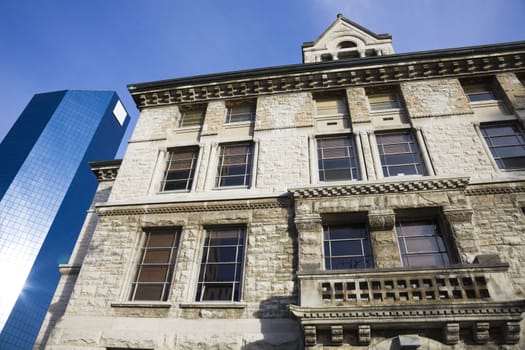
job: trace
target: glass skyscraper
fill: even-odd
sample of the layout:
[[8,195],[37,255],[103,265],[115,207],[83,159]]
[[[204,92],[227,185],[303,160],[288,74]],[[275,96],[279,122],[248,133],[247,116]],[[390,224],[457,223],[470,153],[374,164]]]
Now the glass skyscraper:
[[0,271],[0,349],[31,349],[49,305],[59,279],[58,264],[67,262],[82,225],[86,213],[97,186],[97,181],[87,162],[97,160],[112,159],[115,155],[130,119],[115,92],[107,91],[76,91],[66,90],[35,95],[0,145]]

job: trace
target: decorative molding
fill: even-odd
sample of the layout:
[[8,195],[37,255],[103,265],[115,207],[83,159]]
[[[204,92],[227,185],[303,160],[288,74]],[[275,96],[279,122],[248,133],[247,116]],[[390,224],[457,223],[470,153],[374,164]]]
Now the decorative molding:
[[472,209],[444,209],[444,214],[448,222],[452,224],[470,223],[472,221],[473,211]]
[[449,178],[439,179],[433,178],[431,179],[401,180],[394,182],[385,182],[365,183],[342,185],[332,186],[310,187],[290,189],[289,192],[296,198],[327,197],[357,195],[363,195],[411,192],[445,190],[465,190],[470,178],[464,177],[459,178]]
[[261,209],[286,208],[289,206],[289,199],[282,197],[271,200],[248,200],[240,202],[238,201],[224,201],[211,203],[209,202],[194,202],[194,204],[180,203],[171,203],[149,205],[141,204],[126,206],[119,206],[97,207],[96,210],[97,215],[102,216],[138,215],[155,214],[169,214],[178,213],[201,212],[229,211]]
[[106,181],[114,181],[118,173],[122,160],[118,160],[89,163],[92,171],[95,175],[99,182]]
[[505,322],[503,329],[504,341],[506,344],[516,344],[519,342],[520,338],[521,327],[520,326],[520,322],[516,321],[507,321],[509,322]]
[[341,325],[331,325],[330,327],[330,331],[331,341],[333,345],[342,345],[343,343],[343,326]]
[[473,339],[475,343],[480,344],[486,344],[490,339],[489,330],[490,326],[489,322],[476,322],[472,327]]
[[390,84],[419,79],[458,77],[464,77],[519,70],[523,69],[525,58],[524,45],[517,44],[513,47],[494,46],[491,52],[487,53],[481,50],[453,51],[432,52],[419,54],[391,55],[387,56],[331,62],[320,64],[306,64],[218,74],[200,77],[131,85],[128,88],[139,109],[155,106],[190,103],[199,103],[211,100],[255,97],[262,95],[321,90],[378,84]]
[[[291,313],[298,318],[305,331],[305,339],[307,329],[315,329],[317,325],[345,327],[347,329],[356,329],[359,343],[365,345],[370,342],[372,328],[381,329],[385,327],[393,328],[397,325],[404,330],[417,330],[438,327],[444,324],[443,335],[443,342],[450,345],[457,344],[461,335],[460,328],[471,328],[474,341],[478,344],[486,344],[490,339],[489,327],[499,327],[503,322],[504,326],[504,344],[514,344],[519,343],[521,315],[525,309],[525,300],[513,300],[513,301],[497,302],[458,303],[454,302],[442,303],[423,306],[411,305],[404,305],[356,307],[341,306],[337,307],[304,307],[293,305],[289,306]],[[307,345],[315,345],[315,343],[306,341]]]
[[358,340],[359,344],[366,345],[370,344],[371,338],[371,329],[370,325],[358,325]]
[[316,326],[312,325],[306,325],[305,327],[304,325],[305,345],[308,346],[312,346],[316,345],[317,341]]
[[525,186],[504,186],[506,187],[494,185],[490,186],[470,188],[465,191],[465,194],[469,196],[482,195],[503,194],[520,193],[525,192]]
[[460,339],[460,328],[459,323],[447,323],[443,328],[443,342],[448,345],[454,345],[458,343]]
[[383,231],[392,230],[395,224],[395,215],[393,210],[386,210],[384,211],[372,211],[368,213],[368,217],[370,229],[373,231],[377,230],[378,231]]

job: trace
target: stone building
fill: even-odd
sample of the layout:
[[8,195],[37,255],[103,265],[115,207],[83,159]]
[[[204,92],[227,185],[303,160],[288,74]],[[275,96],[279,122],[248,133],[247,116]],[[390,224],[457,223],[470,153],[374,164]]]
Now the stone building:
[[522,315],[525,307],[525,212],[525,42],[411,53],[394,54],[390,35],[376,34],[341,16],[315,41],[303,44],[303,64],[175,79],[129,85],[129,89],[141,113],[121,166],[114,163],[93,165],[103,179],[100,192],[110,196],[92,207],[70,264],[59,266],[64,276],[39,338],[36,349],[403,349],[525,349]]

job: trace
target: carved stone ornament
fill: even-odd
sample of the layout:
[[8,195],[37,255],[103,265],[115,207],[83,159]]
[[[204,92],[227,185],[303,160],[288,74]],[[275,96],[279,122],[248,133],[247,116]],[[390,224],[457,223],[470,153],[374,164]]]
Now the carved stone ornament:
[[460,333],[459,335],[460,328],[459,323],[448,323],[444,326],[443,331],[443,342],[446,344],[450,345],[454,345],[458,343],[460,338]]
[[444,210],[444,214],[446,217],[448,222],[452,224],[469,223],[470,223],[472,219],[473,211],[472,209],[446,209]]
[[333,345],[342,345],[343,343],[343,326],[341,325],[332,325],[330,328],[331,337],[331,341]]
[[510,322],[505,322],[503,330],[504,338],[506,344],[516,344],[519,342],[520,338],[521,327],[520,326],[520,322],[514,321],[508,321]]
[[489,330],[490,326],[488,322],[478,322],[474,324],[472,329],[474,342],[478,344],[486,344],[489,340],[490,339]]
[[371,339],[371,329],[370,325],[359,325],[358,328],[358,340],[359,344],[367,345],[370,343]]
[[373,230],[384,231],[393,229],[395,222],[395,213],[391,210],[387,210],[385,211],[380,211],[370,212],[368,215],[370,228]]
[[315,325],[306,325],[308,326],[304,326],[305,344],[307,346],[312,346],[316,345],[317,340],[316,327]]

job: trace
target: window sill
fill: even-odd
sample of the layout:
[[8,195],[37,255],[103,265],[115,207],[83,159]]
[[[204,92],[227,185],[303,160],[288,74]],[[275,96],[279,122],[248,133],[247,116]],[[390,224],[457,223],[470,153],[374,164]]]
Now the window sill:
[[242,309],[246,308],[246,303],[239,302],[216,301],[218,302],[201,302],[183,303],[179,304],[179,308],[196,309],[208,308],[221,309]]
[[314,118],[317,119],[325,119],[338,118],[347,117],[347,114],[337,113],[339,114],[335,114],[319,115],[315,115]]
[[239,186],[231,186],[215,187],[211,190],[226,190],[233,189],[231,190],[238,189],[248,189],[251,187],[247,186],[241,185]]
[[385,109],[379,109],[375,110],[369,109],[369,112],[371,116],[380,115],[387,115],[399,113],[403,112],[405,110],[402,108],[389,108]]
[[156,308],[161,309],[166,308],[171,308],[172,304],[168,302],[154,301],[129,301],[125,302],[115,302],[111,303],[111,307],[120,308]]

